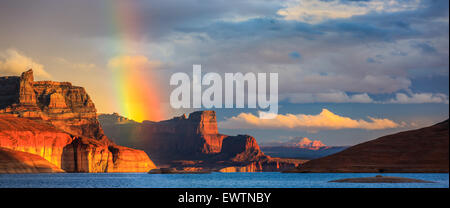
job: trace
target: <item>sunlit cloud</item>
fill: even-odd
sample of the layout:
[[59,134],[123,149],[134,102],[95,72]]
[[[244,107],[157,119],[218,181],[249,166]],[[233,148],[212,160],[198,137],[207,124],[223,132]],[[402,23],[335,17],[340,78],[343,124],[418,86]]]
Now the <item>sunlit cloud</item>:
[[305,131],[332,130],[345,129],[358,129],[375,130],[395,128],[403,126],[405,124],[400,124],[385,118],[378,118],[368,117],[368,121],[361,119],[354,119],[347,117],[338,115],[324,108],[322,112],[316,115],[296,114],[284,114],[286,115],[279,114],[273,119],[262,119],[250,113],[242,113],[237,116],[232,117],[222,122],[219,122],[219,127],[227,129],[287,129]]
[[276,14],[283,16],[287,20],[295,20],[315,24],[329,19],[348,18],[357,15],[363,15],[372,12],[394,12],[417,9],[420,5],[420,0],[402,1],[393,0],[387,1],[382,0],[364,1],[343,1],[333,0],[329,1],[315,0],[297,0],[293,1],[289,1],[286,5],[286,8],[280,9]]
[[33,69],[35,75],[41,78],[51,78],[50,74],[45,71],[43,65],[26,56],[14,49],[7,49],[6,51],[0,52],[0,72],[2,75],[19,75],[23,72],[29,69]]

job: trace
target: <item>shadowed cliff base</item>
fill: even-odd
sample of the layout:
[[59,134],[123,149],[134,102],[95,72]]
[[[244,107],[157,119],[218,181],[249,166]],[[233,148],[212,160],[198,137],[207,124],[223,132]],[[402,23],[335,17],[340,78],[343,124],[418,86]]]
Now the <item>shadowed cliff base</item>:
[[353,146],[341,152],[321,158],[309,161],[295,169],[285,171],[288,172],[391,172],[444,173],[449,173],[449,120],[431,126],[415,130],[407,131],[385,136]]
[[0,147],[38,155],[57,167],[69,172],[146,172],[156,167],[145,152],[117,145],[105,136],[97,118],[94,104],[90,99],[84,88],[75,86],[68,82],[40,81],[34,81],[32,70],[28,70],[20,76],[0,77]]

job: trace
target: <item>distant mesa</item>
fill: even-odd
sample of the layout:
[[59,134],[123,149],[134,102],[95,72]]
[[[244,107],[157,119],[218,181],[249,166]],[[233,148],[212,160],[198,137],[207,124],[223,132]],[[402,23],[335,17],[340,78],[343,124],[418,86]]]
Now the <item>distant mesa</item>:
[[309,138],[305,137],[296,137],[289,140],[290,141],[282,142],[273,142],[265,143],[264,146],[269,147],[279,146],[280,147],[291,147],[302,148],[312,150],[318,150],[323,148],[327,148],[327,146],[319,140],[310,140]]
[[0,173],[8,173],[12,174],[23,173],[59,173],[64,171],[48,161],[41,157],[37,155],[28,153],[27,152],[17,151],[5,148],[0,147]]
[[255,138],[249,135],[242,135],[232,136],[220,134],[217,126],[216,113],[213,111],[199,111],[191,113],[189,116],[184,115],[167,120],[158,122],[151,122],[145,121],[141,123],[135,122],[110,122],[123,119],[116,119],[121,116],[110,114],[105,114],[99,115],[99,120],[107,136],[119,144],[141,149],[148,153],[154,162],[161,167],[170,167],[182,170],[192,169],[197,170],[209,170],[225,172],[246,172],[269,171],[278,171],[293,168],[306,161],[303,160],[285,160],[268,156],[262,152]]
[[104,114],[106,113],[98,114],[99,119],[100,117],[103,125],[113,125],[118,124],[137,123],[136,121],[132,120],[118,114],[118,113],[115,112],[111,114]]
[[[36,155],[66,172],[146,172],[156,167],[145,152],[117,145],[106,137],[97,118],[95,106],[83,87],[73,86],[70,82],[34,81],[32,69],[19,76],[0,77],[0,147],[15,151],[24,152]],[[3,156],[2,161],[8,160],[8,167],[16,167],[11,164],[11,160]],[[30,162],[38,157],[28,157]],[[17,166],[17,171],[20,171],[22,166]]]
[[264,153],[270,156],[276,157],[305,159],[306,160],[314,159],[330,155],[341,151],[347,148],[347,146],[328,146],[323,143],[319,140],[312,140],[308,138],[304,137],[296,137],[284,142],[279,141],[266,143],[262,144],[261,149]]
[[309,161],[295,169],[287,172],[414,172],[449,173],[449,120],[446,121],[424,128],[402,132],[381,137],[377,139],[362,143],[351,147],[335,154]]

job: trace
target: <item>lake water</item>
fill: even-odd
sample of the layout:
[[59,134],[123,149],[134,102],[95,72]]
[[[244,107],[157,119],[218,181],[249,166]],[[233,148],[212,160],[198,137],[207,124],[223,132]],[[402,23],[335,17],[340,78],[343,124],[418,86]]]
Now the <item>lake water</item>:
[[222,173],[200,174],[157,174],[135,173],[70,173],[48,174],[0,174],[0,188],[449,188],[449,174],[422,173],[418,174],[414,173],[382,174],[384,176],[395,176],[426,180],[436,182],[434,183],[401,183],[397,184],[383,183],[370,184],[356,183],[331,183],[327,181],[339,179],[357,177],[371,177],[380,174],[356,173],[288,173],[265,172],[263,173]]

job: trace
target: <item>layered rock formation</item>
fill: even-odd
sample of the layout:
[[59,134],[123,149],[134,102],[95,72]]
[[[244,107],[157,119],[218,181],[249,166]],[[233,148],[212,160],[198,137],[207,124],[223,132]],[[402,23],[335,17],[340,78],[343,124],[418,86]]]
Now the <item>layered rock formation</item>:
[[152,169],[157,168],[149,158],[145,152],[117,145],[110,145],[108,146],[97,140],[86,138],[80,138],[75,140],[70,144],[64,148],[62,168],[63,169],[68,172],[147,172]]
[[10,149],[0,147],[0,173],[8,173],[12,174],[21,173],[58,173],[65,172],[53,164],[49,162],[43,158],[37,155],[19,151],[15,151]]
[[33,73],[31,69],[18,77],[0,77],[0,134],[0,147],[38,155],[57,167],[69,172],[146,172],[156,167],[144,152],[117,145],[106,137],[97,119],[95,106],[83,88],[74,86],[67,82],[40,81],[34,82]]
[[229,160],[237,162],[250,161],[256,161],[265,156],[259,147],[254,137],[247,135],[240,135],[236,136],[229,136],[224,138],[222,142],[221,156],[222,156]]
[[201,111],[192,113],[188,116],[184,115],[169,120],[158,122],[145,121],[141,123],[135,122],[119,122],[127,120],[116,114],[110,114],[98,115],[107,136],[117,143],[130,146],[144,149],[158,166],[165,166],[179,168],[184,170],[193,169],[197,170],[202,169],[230,171],[278,171],[283,169],[296,167],[301,161],[282,161],[276,158],[272,158],[264,154],[260,149],[255,138],[247,135],[229,136],[218,133],[216,116],[214,111]]
[[26,152],[40,156],[58,167],[61,167],[63,151],[63,148],[71,143],[75,138],[68,134],[57,129],[53,126],[47,123],[41,122],[38,120],[33,120],[15,117],[11,115],[0,115],[0,147],[6,148],[18,151]]
[[94,138],[101,140],[106,143],[108,142],[97,120],[95,106],[83,87],[73,86],[68,82],[40,81],[34,81],[33,72],[31,69],[21,74],[20,78],[16,76],[0,77],[0,113],[14,114],[19,117],[43,120],[48,122],[60,129],[73,135]]
[[[202,158],[206,155],[219,153],[222,145],[222,141],[226,136],[218,133],[215,111],[204,111],[202,112],[195,112],[190,114],[189,118],[185,115],[168,120],[156,122],[145,121],[141,123],[131,121],[123,123],[118,121],[126,120],[122,117],[117,115],[115,120],[112,115],[108,114],[99,115],[99,119],[109,138],[117,143],[137,148],[143,148],[156,163],[164,164],[167,162],[175,160],[190,160]],[[111,122],[116,120],[119,122]]]
[[449,121],[447,120],[438,124],[428,127],[415,130],[407,131],[381,137],[377,139],[373,140],[353,146],[341,152],[325,157],[309,161],[291,172],[449,172]]

